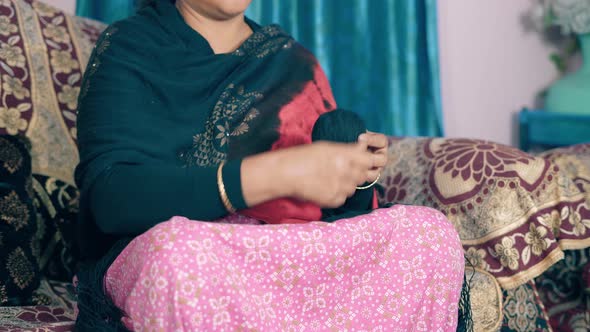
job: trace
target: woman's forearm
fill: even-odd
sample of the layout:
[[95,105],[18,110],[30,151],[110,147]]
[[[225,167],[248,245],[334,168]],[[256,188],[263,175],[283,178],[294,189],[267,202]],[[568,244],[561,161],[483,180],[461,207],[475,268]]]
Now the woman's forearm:
[[[89,198],[92,212],[96,223],[103,232],[110,234],[138,234],[147,230],[158,223],[178,215],[197,220],[213,220],[226,216],[227,212],[221,201],[218,190],[216,174],[218,167],[203,167],[185,168],[163,165],[140,165],[118,164],[105,171],[96,179],[89,193]],[[238,209],[247,208],[241,196],[240,179],[241,160],[229,162],[224,168],[224,179],[226,191],[234,207]]]
[[241,169],[241,180],[242,192],[244,200],[248,206],[253,206],[277,198],[294,196],[292,190],[289,177],[283,174],[283,158],[289,153],[288,149],[263,153],[245,158],[242,162]]

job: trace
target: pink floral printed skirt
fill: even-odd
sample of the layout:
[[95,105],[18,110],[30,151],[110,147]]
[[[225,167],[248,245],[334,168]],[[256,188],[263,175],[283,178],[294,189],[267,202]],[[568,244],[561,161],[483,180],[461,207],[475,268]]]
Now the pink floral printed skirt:
[[111,265],[105,277],[106,292],[125,315],[123,322],[129,329],[137,331],[430,331],[454,331],[457,325],[458,307],[464,272],[464,257],[459,238],[453,227],[441,213],[426,207],[397,206],[376,210],[369,214],[330,223],[318,222],[284,225],[259,225],[256,220],[236,215],[215,223],[192,221],[182,217],[175,217],[156,226],[132,241]]

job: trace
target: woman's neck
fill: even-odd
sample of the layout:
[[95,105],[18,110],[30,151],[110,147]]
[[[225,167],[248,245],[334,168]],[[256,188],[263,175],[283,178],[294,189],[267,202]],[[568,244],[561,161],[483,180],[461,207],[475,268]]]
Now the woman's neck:
[[224,20],[219,20],[210,18],[200,13],[184,1],[176,1],[176,6],[186,23],[205,38],[216,55],[217,54],[230,53],[237,49],[253,32],[249,26],[245,21],[243,14]]

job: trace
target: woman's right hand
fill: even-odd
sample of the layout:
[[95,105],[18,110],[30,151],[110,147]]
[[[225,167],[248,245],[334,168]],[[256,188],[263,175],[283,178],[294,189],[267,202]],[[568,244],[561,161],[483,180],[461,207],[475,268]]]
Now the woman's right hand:
[[346,144],[327,142],[318,142],[313,144],[294,147],[284,151],[285,155],[282,159],[282,169],[287,187],[291,189],[290,197],[312,202],[323,208],[333,208],[343,205],[346,199],[355,193],[356,187],[368,181],[372,182],[375,178],[369,178],[370,171],[373,167],[373,156],[367,149],[367,143]]
[[277,150],[244,159],[242,166],[242,187],[246,203],[251,206],[279,197],[290,197],[312,202],[323,208],[334,208],[342,205],[346,199],[354,194],[358,185],[375,180],[374,168],[381,166],[382,161],[380,156],[370,152],[366,142],[353,143],[349,144],[328,142],[315,142],[315,143]]

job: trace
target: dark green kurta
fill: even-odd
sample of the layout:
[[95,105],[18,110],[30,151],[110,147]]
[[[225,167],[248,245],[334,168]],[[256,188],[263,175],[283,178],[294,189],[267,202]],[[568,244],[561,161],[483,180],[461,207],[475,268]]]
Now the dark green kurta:
[[[89,239],[100,239],[101,234],[117,237],[138,235],[158,223],[177,215],[197,220],[215,220],[227,214],[219,196],[216,178],[217,165],[225,159],[224,181],[230,201],[238,209],[246,208],[241,189],[240,166],[243,157],[261,152],[311,142],[311,126],[320,114],[336,107],[329,86],[314,57],[276,26],[261,27],[248,20],[254,32],[235,52],[216,55],[203,37],[186,24],[174,5],[168,1],[156,1],[133,17],[113,24],[103,33],[89,62],[79,99],[78,140],[81,160],[76,172],[76,180],[81,192],[81,245],[87,247]],[[106,246],[96,251],[92,244],[90,249],[96,256],[107,249],[112,241],[102,241]],[[299,204],[295,209],[305,211],[306,206]]]
[[[154,7],[147,8],[138,15],[109,27],[101,38],[90,61],[79,101],[78,136],[81,162],[76,171],[76,179],[83,196],[83,207],[92,213],[82,213],[87,218],[91,218],[102,232],[126,235],[138,234],[175,215],[181,215],[196,219],[211,220],[224,216],[226,211],[219,197],[216,178],[217,166],[186,167],[182,157],[191,143],[191,139],[204,125],[217,99],[211,96],[221,94],[222,82],[242,59],[226,55],[215,55],[206,40],[188,26],[171,3],[161,2]],[[224,181],[229,198],[236,208],[245,208],[241,190],[240,172],[241,158],[229,162],[224,168]],[[206,61],[208,66],[194,65],[197,61]]]

